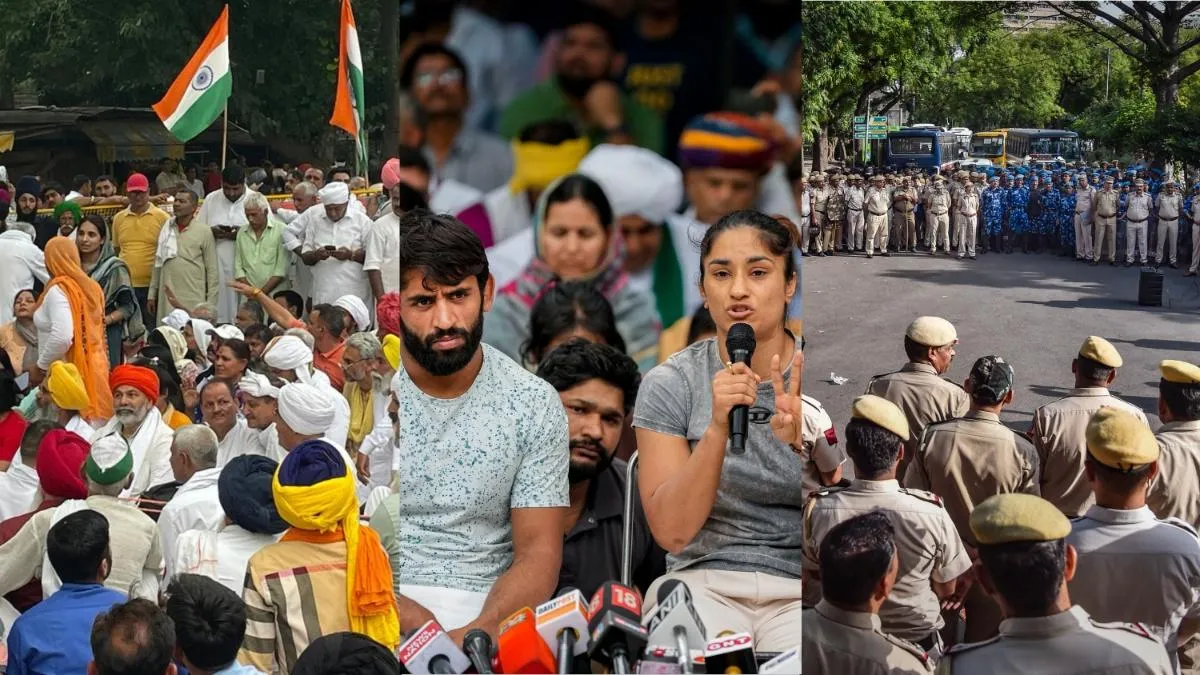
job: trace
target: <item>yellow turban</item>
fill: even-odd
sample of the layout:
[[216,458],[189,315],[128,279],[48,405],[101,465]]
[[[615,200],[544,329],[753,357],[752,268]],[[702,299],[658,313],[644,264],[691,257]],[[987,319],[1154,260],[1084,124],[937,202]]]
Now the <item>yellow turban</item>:
[[513,194],[528,189],[542,190],[559,178],[573,172],[590,150],[590,141],[586,138],[579,138],[554,145],[532,142],[513,141],[514,172],[509,184]]
[[44,387],[55,405],[64,410],[81,411],[87,408],[89,400],[85,385],[78,369],[74,364],[63,361],[55,361],[50,365],[45,382]]
[[382,353],[390,367],[394,370],[398,370],[400,363],[400,355],[401,339],[396,335],[387,335],[381,342]]
[[377,534],[372,529],[360,527],[355,475],[337,451],[326,442],[317,440],[302,443],[288,453],[277,469],[273,481],[274,502],[282,519],[294,528],[284,535],[284,539],[323,542],[345,539],[347,554],[347,607],[352,631],[364,634],[391,649],[398,647],[400,627],[389,559]]

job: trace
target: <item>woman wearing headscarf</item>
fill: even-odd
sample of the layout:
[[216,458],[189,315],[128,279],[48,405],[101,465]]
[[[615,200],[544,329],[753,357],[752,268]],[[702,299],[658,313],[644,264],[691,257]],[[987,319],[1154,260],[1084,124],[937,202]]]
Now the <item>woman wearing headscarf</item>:
[[0,348],[6,352],[12,364],[14,376],[18,376],[35,366],[38,354],[37,345],[37,330],[34,324],[33,317],[37,299],[32,290],[27,289],[19,291],[14,299],[12,310],[14,317],[13,321],[0,327]]
[[579,174],[572,174],[554,182],[540,197],[534,227],[534,257],[519,277],[500,290],[484,325],[484,341],[520,363],[520,348],[529,338],[531,308],[550,285],[559,281],[588,281],[608,299],[629,353],[644,373],[657,362],[657,343],[661,326],[653,295],[632,287],[622,265],[619,236],[615,229],[612,209],[601,187],[592,179]]
[[157,328],[150,333],[148,342],[153,345],[159,345],[168,349],[171,355],[174,366],[179,378],[179,385],[184,401],[184,410],[190,410],[195,407],[198,400],[196,386],[201,370],[197,364],[188,356],[188,347],[187,340],[181,331],[173,327],[164,325]]
[[144,339],[146,333],[139,304],[132,288],[130,274],[126,263],[115,254],[108,240],[108,229],[102,216],[90,213],[78,226],[74,237],[79,253],[82,267],[100,286],[104,292],[105,306],[104,320],[110,368],[114,368],[123,362],[122,345],[127,342],[135,343]]
[[[86,440],[73,432],[57,429],[47,433],[39,443],[36,469],[43,501],[32,511],[0,522],[0,546],[12,538],[36,512],[56,507],[68,500],[83,500],[89,495],[81,471],[90,447]],[[19,588],[8,593],[4,597],[18,612],[24,612],[42,600],[42,586],[40,580],[35,578]]]
[[255,553],[278,540],[278,535],[287,529],[288,525],[280,516],[274,502],[272,491],[273,477],[278,466],[277,462],[264,456],[247,454],[233,458],[222,468],[218,480],[218,499],[225,514],[222,526],[215,531],[191,530],[182,533],[177,542],[177,558],[172,568],[180,573],[200,574],[216,580],[240,596],[244,587],[247,563]]
[[[253,555],[247,564],[243,594],[248,610],[247,634],[257,638],[244,643],[238,660],[268,673],[277,665],[281,672],[292,672],[301,652],[320,635],[349,630],[365,635],[393,651],[399,643],[399,621],[389,559],[374,529],[360,526],[355,476],[334,446],[320,439],[298,444],[282,461],[273,480],[273,499],[281,517],[291,526],[277,543],[268,546]],[[273,585],[284,579],[288,602],[280,602],[281,594],[268,588],[268,577]]]
[[84,218],[81,207],[74,201],[64,201],[54,207],[53,214],[53,220],[58,226],[58,236],[72,237]]
[[83,271],[76,244],[66,237],[55,237],[46,245],[46,263],[51,279],[43,292],[34,315],[34,322],[38,332],[38,359],[30,374],[30,382],[39,385],[51,363],[57,360],[66,360],[79,370],[87,391],[89,402],[82,415],[91,422],[111,418],[113,410],[112,394],[108,386],[109,363],[105,333],[104,295],[102,288]]

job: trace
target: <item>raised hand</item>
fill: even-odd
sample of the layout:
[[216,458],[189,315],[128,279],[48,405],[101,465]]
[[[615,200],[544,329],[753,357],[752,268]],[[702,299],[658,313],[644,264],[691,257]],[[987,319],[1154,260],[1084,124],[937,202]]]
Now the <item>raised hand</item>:
[[775,402],[775,412],[771,419],[771,427],[777,438],[785,443],[797,448],[802,445],[802,375],[804,360],[803,351],[796,349],[791,366],[790,380],[785,387],[781,370],[781,360],[778,354],[772,357],[771,373]]

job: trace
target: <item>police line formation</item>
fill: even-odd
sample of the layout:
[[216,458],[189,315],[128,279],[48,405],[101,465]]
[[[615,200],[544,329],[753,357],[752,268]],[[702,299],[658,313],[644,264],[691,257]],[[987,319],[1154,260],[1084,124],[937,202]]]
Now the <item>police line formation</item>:
[[984,171],[955,170],[946,176],[908,169],[894,173],[831,170],[802,176],[801,207],[806,253],[824,256],[842,252],[865,252],[868,258],[898,252],[939,252],[975,260],[977,253],[1051,253],[1098,265],[1102,263],[1180,267],[1180,248],[1187,267],[1184,276],[1196,276],[1200,254],[1200,181],[1187,190],[1155,170],[1119,169],[1106,163],[1075,167],[1060,164],[1055,168],[1018,167],[1011,171],[989,167]]

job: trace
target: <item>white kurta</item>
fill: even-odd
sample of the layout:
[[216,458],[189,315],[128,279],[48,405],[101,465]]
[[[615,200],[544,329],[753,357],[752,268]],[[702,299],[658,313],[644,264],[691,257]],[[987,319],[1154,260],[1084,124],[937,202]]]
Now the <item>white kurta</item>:
[[[309,209],[316,212],[310,217],[307,211],[300,220],[305,220],[302,253],[306,253],[328,246],[354,250],[365,249],[372,222],[365,214],[348,209],[345,216],[336,223],[330,220],[323,209]],[[313,304],[330,303],[347,294],[358,296],[368,308],[374,306],[371,290],[362,263],[349,260],[342,261],[331,257],[310,266],[313,282],[311,295]]]
[[246,455],[259,455],[270,456],[261,445],[260,431],[249,428],[244,418],[238,415],[234,426],[218,444],[217,468],[222,468],[235,457]]
[[[245,200],[252,191],[247,188],[236,202],[230,202],[225,196],[222,190],[213,191],[206,196],[196,216],[196,221],[210,227],[218,225],[228,225],[244,227],[248,222],[244,212]],[[234,278],[236,246],[234,240],[216,239],[216,246],[221,284],[218,293],[218,322],[223,323],[232,322],[236,315],[238,301],[236,294],[226,283]]]
[[15,298],[19,291],[33,288],[35,278],[45,284],[49,278],[44,262],[44,254],[33,242],[32,238],[27,233],[17,230],[8,230],[0,234],[0,325],[9,324],[14,318],[12,311]]
[[[243,590],[248,559],[266,546],[277,542],[277,536],[250,532],[235,524],[230,524],[216,532],[209,530],[190,530],[182,534],[177,541],[177,552],[171,567],[181,573],[194,573],[208,575],[240,596]],[[214,560],[198,560],[198,553],[207,547],[215,548]],[[204,542],[210,538],[216,542]]]
[[[135,435],[129,441],[134,461],[133,472],[133,484],[119,495],[123,498],[139,496],[149,488],[174,481],[174,474],[170,464],[170,455],[174,432],[163,420],[157,410],[151,410]],[[90,441],[94,443],[105,435],[120,434],[120,423],[115,417],[94,433]]]
[[15,516],[30,512],[40,503],[41,497],[39,487],[39,480],[35,470],[23,465],[13,464],[5,471],[0,473],[0,521],[6,520]]
[[218,498],[218,488],[219,468],[211,468],[196,472],[182,485],[171,499],[163,508],[157,522],[166,570],[165,579],[169,580],[174,572],[178,537],[187,530],[215,530],[223,524],[225,515]]
[[73,328],[74,323],[70,304],[64,292],[56,285],[44,294],[42,303],[35,312],[33,318],[38,337],[38,351],[37,366],[44,371],[48,371],[51,363],[57,360],[62,360],[70,348],[74,339]]
[[385,292],[399,292],[400,279],[399,260],[399,217],[390,212],[371,224],[367,239],[365,257],[363,267],[365,271],[379,271],[382,278],[382,284]]

